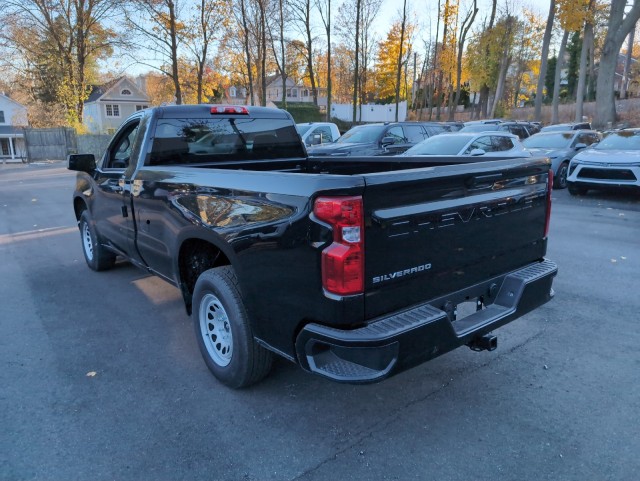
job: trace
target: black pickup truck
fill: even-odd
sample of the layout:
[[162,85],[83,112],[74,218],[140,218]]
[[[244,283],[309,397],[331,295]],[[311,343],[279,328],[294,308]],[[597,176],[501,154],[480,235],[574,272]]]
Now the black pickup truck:
[[162,107],[140,111],[125,121],[98,162],[93,155],[70,155],[68,169],[78,171],[73,203],[88,267],[100,271],[113,266],[118,256],[179,287],[194,325],[200,349],[209,368],[222,383],[235,388],[251,385],[269,374],[273,352],[301,365],[305,369],[339,382],[375,382],[466,344],[475,350],[494,349],[498,342],[490,332],[550,300],[556,265],[545,258],[549,222],[551,183],[548,158],[477,162],[473,159],[390,157],[308,157],[290,115],[282,110],[254,107],[197,105]]

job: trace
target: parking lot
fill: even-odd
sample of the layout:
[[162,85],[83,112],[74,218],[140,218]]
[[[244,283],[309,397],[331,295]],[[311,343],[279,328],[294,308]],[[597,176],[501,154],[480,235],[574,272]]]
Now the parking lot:
[[0,266],[0,479],[87,480],[227,479],[232,480],[386,480],[637,479],[640,468],[640,328],[640,194],[592,192],[583,197],[573,197],[565,190],[555,191],[548,256],[559,265],[554,301],[497,331],[498,350],[476,353],[464,347],[376,385],[359,386],[336,384],[306,373],[283,359],[276,362],[272,375],[254,388],[235,392],[217,384],[202,360],[178,289],[125,263],[100,274],[86,267],[71,204],[74,176],[60,163],[41,165],[0,165]]

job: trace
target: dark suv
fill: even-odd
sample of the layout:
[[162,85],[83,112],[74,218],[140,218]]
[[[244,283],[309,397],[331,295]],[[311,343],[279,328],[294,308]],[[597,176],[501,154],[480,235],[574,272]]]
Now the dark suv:
[[453,131],[453,126],[445,123],[435,122],[395,122],[391,123],[380,123],[361,125],[353,127],[333,143],[308,148],[309,156],[342,156],[346,155],[363,156],[395,155],[401,153],[426,138],[442,133]]

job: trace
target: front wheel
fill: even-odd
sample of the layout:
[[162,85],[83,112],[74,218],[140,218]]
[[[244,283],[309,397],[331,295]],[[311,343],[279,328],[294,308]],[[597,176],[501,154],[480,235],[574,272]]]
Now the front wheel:
[[86,210],[80,215],[79,226],[81,236],[83,252],[87,265],[92,269],[96,271],[100,271],[112,268],[116,260],[116,255],[108,250],[99,243],[99,238],[91,220],[90,213]]
[[564,161],[560,166],[556,174],[554,181],[554,187],[559,189],[563,189],[567,187],[567,177],[569,164],[568,161]]
[[192,309],[192,317],[199,347],[206,364],[215,377],[224,384],[232,388],[242,388],[256,383],[266,377],[272,366],[272,353],[257,343],[254,338],[246,310],[243,303],[234,269],[230,266],[224,266],[205,271],[199,276],[194,289]]

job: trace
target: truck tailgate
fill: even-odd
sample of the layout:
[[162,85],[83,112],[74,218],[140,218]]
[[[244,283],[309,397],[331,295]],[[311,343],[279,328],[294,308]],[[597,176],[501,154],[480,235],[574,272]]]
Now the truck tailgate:
[[[401,308],[436,298],[446,299],[446,294],[463,289],[481,281],[519,268],[542,259],[546,250],[545,224],[546,220],[549,164],[547,159],[523,159],[486,162],[365,175],[364,205],[366,222],[365,235],[365,316],[370,319]],[[465,299],[454,299],[455,304]]]

